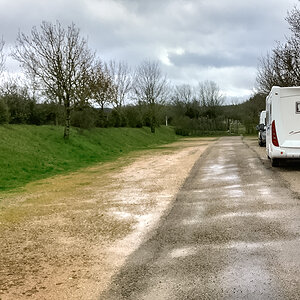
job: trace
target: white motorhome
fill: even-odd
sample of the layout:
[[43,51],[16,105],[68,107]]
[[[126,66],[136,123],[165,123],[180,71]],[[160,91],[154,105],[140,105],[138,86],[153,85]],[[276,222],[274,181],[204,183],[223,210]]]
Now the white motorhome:
[[268,157],[270,158],[273,166],[278,166],[281,159],[300,159],[300,87],[280,87],[274,86],[266,99],[266,149]]

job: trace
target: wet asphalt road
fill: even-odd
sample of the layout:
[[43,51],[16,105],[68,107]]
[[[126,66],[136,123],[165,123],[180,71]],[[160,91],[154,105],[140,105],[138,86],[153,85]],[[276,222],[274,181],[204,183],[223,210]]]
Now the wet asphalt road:
[[164,216],[156,230],[143,245],[131,255],[117,276],[115,276],[109,290],[102,294],[100,299],[244,299],[300,299],[300,200],[288,190],[276,173],[262,165],[256,154],[237,137],[230,137],[221,139],[198,160],[168,213]]

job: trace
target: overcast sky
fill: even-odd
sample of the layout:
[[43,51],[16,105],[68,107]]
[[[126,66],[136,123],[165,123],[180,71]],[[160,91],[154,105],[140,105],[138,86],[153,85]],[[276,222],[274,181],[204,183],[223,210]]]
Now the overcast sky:
[[[290,33],[285,19],[287,11],[299,2],[295,0],[179,0],[38,0],[0,0],[0,34],[6,42],[6,49],[14,45],[18,30],[28,33],[33,26],[38,26],[43,20],[53,22],[57,20],[66,25],[74,22],[81,30],[82,35],[88,38],[90,47],[96,50],[99,57],[105,60],[113,59],[127,61],[130,66],[134,67],[145,59],[159,60],[166,75],[173,84],[185,83],[195,85],[198,81],[213,80],[218,84],[222,92],[228,97],[243,97],[251,95],[254,87],[258,58],[273,48],[276,40],[284,40],[284,36]],[[17,71],[17,64],[7,59],[7,69],[12,72]]]

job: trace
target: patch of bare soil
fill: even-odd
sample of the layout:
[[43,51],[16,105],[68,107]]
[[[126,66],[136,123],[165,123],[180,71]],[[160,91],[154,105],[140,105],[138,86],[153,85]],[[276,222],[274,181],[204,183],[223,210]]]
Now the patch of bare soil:
[[[298,161],[296,162],[291,161],[286,164],[283,164],[279,167],[274,168],[274,169],[277,173],[286,183],[292,191],[299,195],[300,195],[300,164]],[[261,160],[263,164],[264,164],[268,167],[271,168],[271,164],[269,159],[267,158],[266,149],[265,147],[260,147],[258,144],[257,138],[250,138],[248,137],[243,140],[248,144],[248,146],[251,148],[257,153]]]
[[184,140],[155,150],[141,152],[125,156],[114,162],[101,164],[70,174],[28,184],[23,192],[0,194],[0,299],[97,299],[102,291],[108,286],[110,279],[120,268],[128,255],[138,247],[150,230],[154,228],[162,214],[166,211],[195,162],[209,145],[213,143],[213,139],[197,139]]

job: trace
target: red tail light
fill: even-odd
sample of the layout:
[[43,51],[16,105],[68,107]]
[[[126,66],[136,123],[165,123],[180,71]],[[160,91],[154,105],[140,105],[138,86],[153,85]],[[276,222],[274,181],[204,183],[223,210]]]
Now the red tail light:
[[275,120],[273,120],[272,125],[272,132],[271,130],[272,136],[272,141],[273,145],[278,147],[279,145],[277,136],[275,124]]

